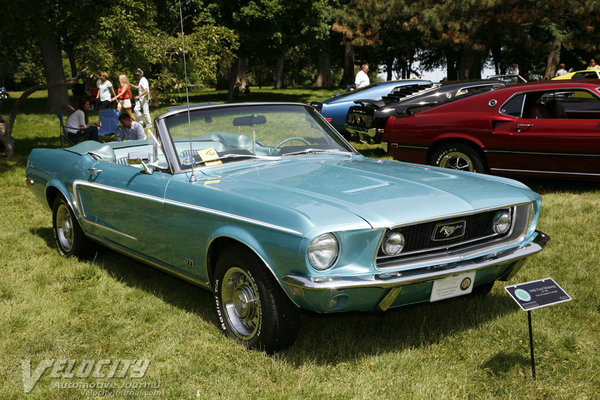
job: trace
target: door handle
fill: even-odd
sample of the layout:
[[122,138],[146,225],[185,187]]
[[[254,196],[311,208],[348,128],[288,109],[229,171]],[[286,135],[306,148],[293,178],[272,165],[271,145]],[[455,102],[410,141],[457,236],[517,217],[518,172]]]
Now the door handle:
[[516,131],[519,133],[527,130],[533,126],[532,124],[517,124],[516,127]]

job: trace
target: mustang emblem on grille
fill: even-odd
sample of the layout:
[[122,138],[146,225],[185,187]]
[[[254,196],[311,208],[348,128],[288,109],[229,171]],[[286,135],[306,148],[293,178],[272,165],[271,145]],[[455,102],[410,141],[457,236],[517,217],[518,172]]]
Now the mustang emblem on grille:
[[456,230],[461,228],[462,226],[463,225],[447,226],[448,225],[441,227],[440,232],[443,233],[446,237],[450,237]]
[[466,225],[466,221],[456,221],[449,224],[440,224],[436,226],[433,235],[432,239],[435,241],[451,240],[463,236],[465,233]]

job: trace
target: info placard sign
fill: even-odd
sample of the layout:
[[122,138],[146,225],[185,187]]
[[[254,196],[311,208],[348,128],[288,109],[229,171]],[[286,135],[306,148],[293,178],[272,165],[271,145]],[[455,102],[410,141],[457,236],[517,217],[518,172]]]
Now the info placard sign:
[[570,301],[571,297],[551,278],[538,280],[505,287],[505,289],[522,310],[527,311],[563,302]]

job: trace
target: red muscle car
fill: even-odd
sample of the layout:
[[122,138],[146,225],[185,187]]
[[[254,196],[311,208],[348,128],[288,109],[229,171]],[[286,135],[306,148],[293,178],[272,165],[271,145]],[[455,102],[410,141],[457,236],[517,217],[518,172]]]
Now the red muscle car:
[[600,80],[580,81],[549,81],[507,86],[411,114],[403,113],[389,118],[384,130],[383,141],[388,143],[388,153],[396,159],[406,161],[469,171],[514,176],[529,176],[600,180]]

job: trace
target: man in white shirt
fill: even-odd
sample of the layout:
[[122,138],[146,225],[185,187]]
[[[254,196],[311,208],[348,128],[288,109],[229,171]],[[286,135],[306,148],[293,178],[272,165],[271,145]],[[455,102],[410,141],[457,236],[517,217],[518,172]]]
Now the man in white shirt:
[[119,121],[122,125],[116,135],[119,141],[128,140],[141,140],[146,139],[146,137],[143,126],[137,122],[131,120],[131,117],[126,113],[121,113],[119,116]]
[[[138,95],[134,97],[136,103],[134,109],[135,114],[140,122],[145,122],[146,127],[152,127],[152,122],[149,110],[149,85],[148,81],[144,76],[143,72],[139,67],[134,74],[139,78],[139,82],[137,86],[132,84],[133,87],[138,89]],[[144,119],[142,119],[142,115],[141,111],[143,111],[143,115]]]
[[556,76],[562,76],[568,73],[566,69],[566,67],[564,63],[560,63],[559,66],[560,67],[557,71],[555,75]]
[[355,81],[355,86],[357,89],[368,86],[371,83],[367,74],[369,70],[369,66],[367,64],[363,64],[360,71],[356,74]]

